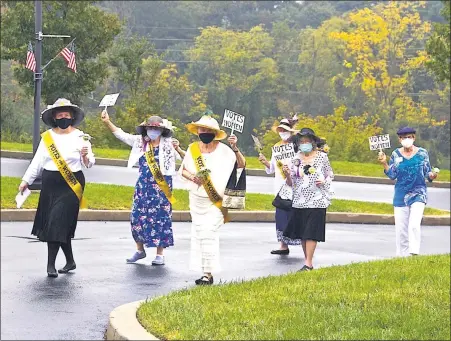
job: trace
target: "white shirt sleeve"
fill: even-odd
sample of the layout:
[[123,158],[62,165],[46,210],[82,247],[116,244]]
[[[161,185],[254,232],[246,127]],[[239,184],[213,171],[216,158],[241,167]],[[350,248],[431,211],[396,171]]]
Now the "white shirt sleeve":
[[270,166],[269,168],[265,167],[265,170],[267,174],[271,174],[275,173],[275,166],[276,162],[274,157],[275,156],[271,155]]
[[82,159],[80,160],[83,167],[84,168],[91,168],[95,163],[95,158],[92,150],[92,146],[90,142],[88,141],[84,141],[84,145],[88,147],[88,155],[87,153],[88,161],[88,165],[85,165],[81,156],[80,158]]
[[41,139],[36,152],[29,166],[22,179],[22,180],[27,182],[30,185],[34,182],[37,177],[41,175],[44,168],[44,145],[42,139]]
[[135,135],[124,132],[121,128],[117,128],[119,129],[114,132],[113,131],[114,136],[120,140],[121,141],[132,147],[133,147],[135,142],[137,139],[137,137],[141,137],[139,135]]

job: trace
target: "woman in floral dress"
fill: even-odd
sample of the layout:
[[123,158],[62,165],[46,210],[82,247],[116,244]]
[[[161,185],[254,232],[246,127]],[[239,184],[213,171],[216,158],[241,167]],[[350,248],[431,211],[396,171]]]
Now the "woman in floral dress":
[[[127,263],[133,263],[146,257],[145,247],[157,247],[156,258],[152,261],[152,265],[164,265],[163,249],[174,245],[172,226],[172,176],[176,173],[175,160],[185,153],[180,148],[177,141],[171,138],[170,122],[154,115],[137,127],[138,136],[126,133],[111,122],[107,112],[103,111],[101,116],[103,121],[118,139],[132,147],[131,153],[128,162],[128,167],[133,167],[138,161],[139,167],[139,175],[136,185],[133,199],[132,212],[130,217],[132,235],[136,243],[137,250],[132,257],[127,259]],[[160,171],[163,179],[158,183],[149,166],[149,161]],[[151,150],[154,160],[147,153]]]

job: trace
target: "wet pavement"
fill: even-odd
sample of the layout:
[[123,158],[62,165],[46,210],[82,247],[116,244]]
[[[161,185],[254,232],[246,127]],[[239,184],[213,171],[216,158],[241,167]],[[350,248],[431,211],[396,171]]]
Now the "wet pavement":
[[[188,270],[190,224],[186,223],[174,223],[175,246],[166,251],[166,266],[155,267],[150,265],[155,250],[148,250],[147,257],[138,264],[125,264],[125,259],[134,252],[134,244],[127,222],[79,222],[73,246],[77,268],[73,273],[52,279],[46,277],[46,245],[35,240],[30,234],[32,223],[3,223],[1,225],[1,339],[66,340],[102,340],[107,325],[109,313],[118,305],[164,294],[174,290],[193,286],[193,282],[200,274]],[[285,273],[298,270],[303,264],[301,247],[292,247],[290,256],[275,256],[268,253],[277,246],[273,224],[233,223],[224,226],[221,231],[221,260],[223,272],[215,275],[215,281],[231,281]],[[326,233],[326,242],[318,246],[313,265],[319,267],[380,259],[394,256],[394,226],[329,224]],[[450,227],[423,227],[422,254],[450,253]],[[64,265],[64,256],[61,249],[57,259],[57,268]]]

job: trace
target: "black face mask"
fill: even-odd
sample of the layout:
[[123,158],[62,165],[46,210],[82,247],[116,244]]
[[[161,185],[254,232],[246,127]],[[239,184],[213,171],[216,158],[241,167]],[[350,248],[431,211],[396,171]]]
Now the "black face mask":
[[65,118],[60,118],[62,119],[57,119],[55,120],[56,126],[62,129],[67,129],[73,123],[73,119]]
[[205,144],[209,144],[210,143],[214,140],[215,136],[215,134],[213,133],[200,133],[199,136],[200,140]]

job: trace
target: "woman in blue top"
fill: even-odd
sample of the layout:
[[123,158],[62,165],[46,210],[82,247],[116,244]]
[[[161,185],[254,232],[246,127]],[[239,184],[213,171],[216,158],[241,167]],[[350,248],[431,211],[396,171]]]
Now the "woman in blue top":
[[413,128],[405,127],[397,131],[398,137],[402,147],[393,151],[389,163],[387,163],[387,157],[383,152],[379,153],[379,161],[384,165],[384,172],[391,180],[396,180],[394,198],[393,202],[396,234],[396,256],[419,255],[421,236],[421,222],[425,206],[427,202],[427,192],[426,179],[430,182],[437,178],[437,173],[433,172],[430,164],[428,152],[423,148],[414,146],[415,136],[416,131]]

